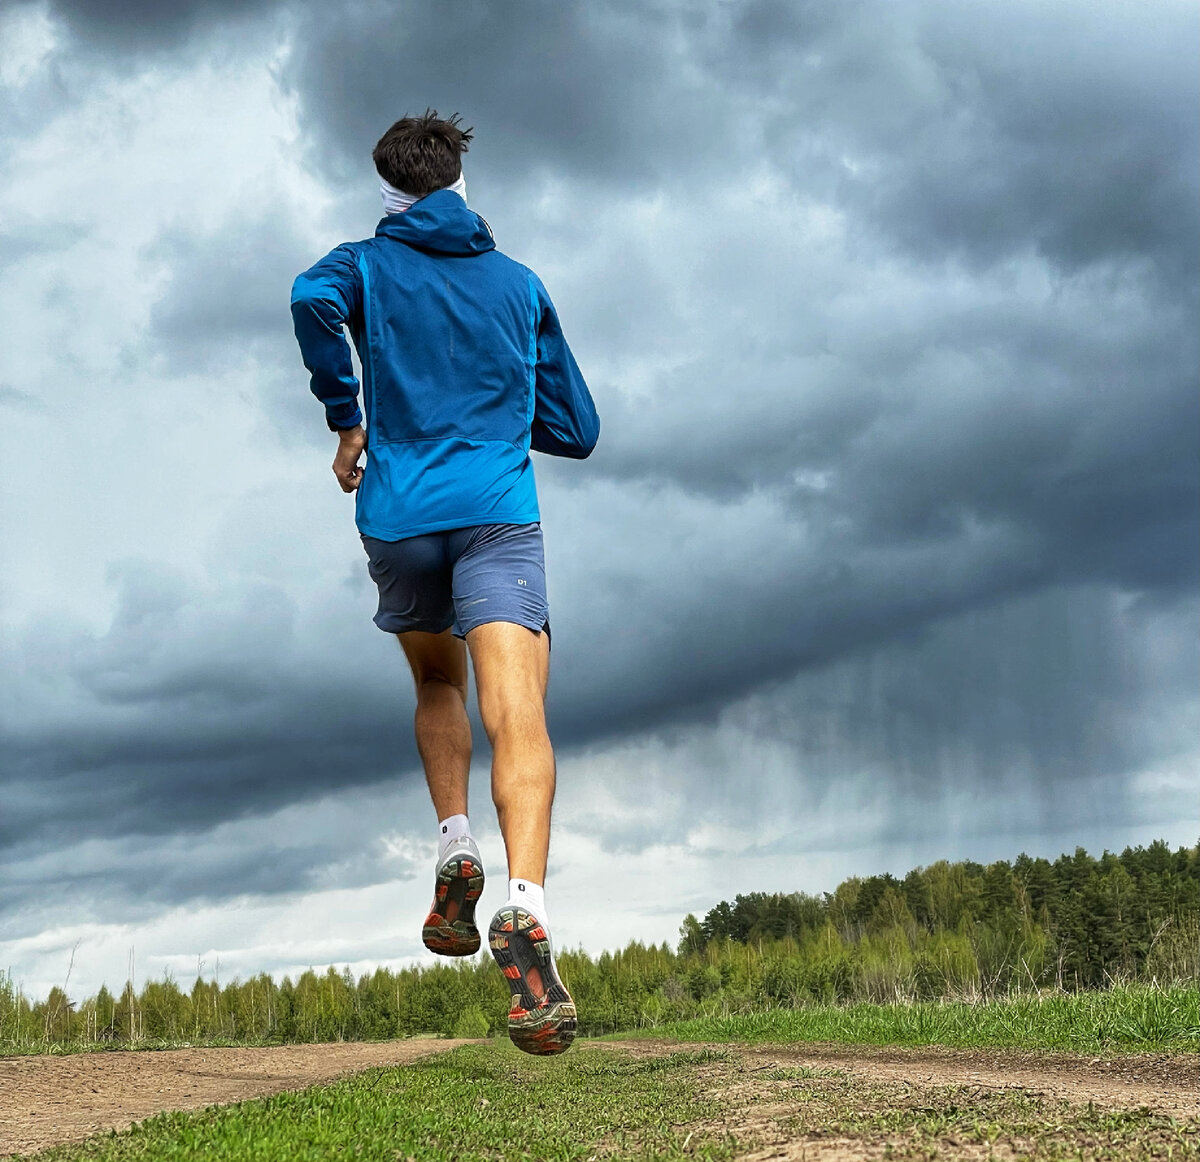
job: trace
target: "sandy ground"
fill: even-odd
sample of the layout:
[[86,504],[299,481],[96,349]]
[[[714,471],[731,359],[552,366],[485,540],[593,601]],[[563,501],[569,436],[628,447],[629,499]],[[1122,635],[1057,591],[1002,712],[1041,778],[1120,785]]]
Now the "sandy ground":
[[165,1110],[196,1109],[299,1089],[372,1067],[400,1064],[464,1043],[452,1040],[413,1040],[378,1043],[343,1043],[252,1048],[187,1049],[0,1058],[0,1155],[29,1152],[113,1129],[121,1130],[147,1117]]
[[[264,1048],[195,1049],[0,1058],[0,1154],[23,1153],[128,1125],[164,1110],[196,1109],[301,1088],[375,1066],[401,1064],[457,1046],[462,1041],[416,1040],[382,1043],[301,1045]],[[1013,1090],[1107,1108],[1148,1108],[1179,1119],[1200,1117],[1200,1057],[1138,1055],[1113,1059],[940,1049],[907,1049],[804,1044],[757,1046],[720,1044],[710,1048],[738,1054],[738,1088],[757,1088],[755,1077],[783,1067],[841,1071],[861,1082],[907,1087],[964,1086],[979,1092]],[[804,1158],[833,1160],[864,1158],[863,1142],[828,1138],[804,1143]],[[627,1042],[591,1043],[645,1056],[705,1048],[701,1045],[639,1040]],[[745,1155],[746,1159],[802,1157],[786,1148],[774,1148]],[[727,1069],[714,1069],[724,1086],[730,1081]]]

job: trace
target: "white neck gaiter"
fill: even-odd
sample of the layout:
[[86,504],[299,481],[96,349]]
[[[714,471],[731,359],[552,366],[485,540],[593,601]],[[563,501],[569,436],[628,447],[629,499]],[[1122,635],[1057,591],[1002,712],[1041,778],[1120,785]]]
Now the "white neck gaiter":
[[[393,186],[380,176],[380,190],[386,215],[392,215],[404,212],[420,199]],[[445,188],[457,194],[466,202],[466,189],[465,180],[461,172],[459,178],[453,183]]]

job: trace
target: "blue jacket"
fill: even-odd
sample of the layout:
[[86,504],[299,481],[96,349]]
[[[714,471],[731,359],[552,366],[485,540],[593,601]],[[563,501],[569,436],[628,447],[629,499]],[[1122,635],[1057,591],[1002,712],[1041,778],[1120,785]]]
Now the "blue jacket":
[[435,531],[491,523],[528,523],[540,520],[530,450],[576,458],[588,457],[598,440],[599,422],[590,393],[564,338],[552,302],[536,274],[498,251],[486,223],[453,191],[439,190],[380,222],[374,238],[339,246],[294,281],[291,304],[296,334],[314,394],[325,404],[329,426],[335,430],[362,423],[357,382],[342,326],[347,324],[361,361],[369,452],[357,496],[357,525],[363,534],[392,541]]

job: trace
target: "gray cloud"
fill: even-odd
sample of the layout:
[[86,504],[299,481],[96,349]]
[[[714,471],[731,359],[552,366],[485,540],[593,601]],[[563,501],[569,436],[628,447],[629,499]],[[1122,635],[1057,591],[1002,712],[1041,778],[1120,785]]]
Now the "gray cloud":
[[95,641],[38,627],[47,649],[43,665],[25,673],[25,689],[16,693],[15,705],[32,704],[41,717],[8,724],[4,782],[16,791],[0,825],[0,840],[10,844],[37,836],[61,841],[87,835],[148,835],[194,831],[249,814],[260,814],[334,786],[376,782],[417,765],[409,724],[398,714],[399,682],[379,682],[372,691],[336,672],[288,673],[299,661],[290,643],[292,612],[281,593],[247,586],[236,597],[188,599],[161,585],[127,578],[122,587],[121,608],[109,632]]
[[150,313],[146,332],[130,344],[125,356],[132,364],[151,350],[168,376],[221,373],[239,369],[249,378],[277,435],[286,441],[322,439],[322,425],[313,425],[314,400],[305,390],[306,374],[297,355],[288,309],[292,280],[315,259],[300,237],[285,201],[250,218],[238,217],[215,230],[193,231],[177,225],[161,236],[142,254],[146,269],[163,273],[165,283],[162,295]]
[[1183,804],[1132,773],[1187,771],[1200,709],[1194,695],[1195,648],[1200,609],[1195,600],[1169,610],[1125,602],[1097,588],[1037,592],[988,608],[974,609],[897,637],[884,648],[851,653],[762,687],[714,713],[708,722],[656,733],[617,751],[604,774],[615,798],[646,801],[644,811],[614,812],[608,800],[572,821],[613,853],[635,851],[652,842],[678,842],[704,822],[720,823],[752,847],[798,858],[798,852],[907,844],[935,851],[949,837],[1010,835],[1016,845],[1072,825],[1106,828],[1123,835],[1134,825],[1168,829]]
[[29,258],[64,250],[75,243],[81,234],[86,234],[88,228],[75,224],[62,224],[22,223],[17,226],[10,226],[0,236],[0,270]]
[[933,262],[956,256],[987,264],[1031,248],[1067,272],[1104,260],[1153,258],[1158,269],[1194,289],[1190,272],[1200,244],[1200,224],[1192,210],[1200,179],[1194,143],[1200,123],[1197,80],[1185,47],[1200,33],[1199,14],[1185,5],[1160,5],[1152,13],[1106,7],[1079,8],[1035,3],[1001,4],[906,3],[844,6],[839,19],[817,27],[784,6],[765,6],[773,21],[743,22],[715,65],[723,79],[755,86],[770,112],[769,139],[779,163],[801,187],[824,181],[835,200],[914,255]]
[[242,0],[185,0],[179,3],[163,4],[148,0],[52,0],[51,11],[80,46],[92,51],[123,56],[176,48],[199,34],[211,33],[215,27],[223,30],[281,6],[276,0],[267,0],[261,3],[247,3]]
[[296,50],[284,74],[302,101],[315,165],[345,181],[361,171],[374,143],[393,118],[433,105],[446,114],[458,109],[479,133],[468,164],[487,171],[489,182],[503,176],[519,182],[567,172],[603,187],[655,182],[702,140],[713,140],[712,128],[697,122],[696,112],[718,113],[721,98],[698,79],[688,89],[687,107],[670,108],[664,97],[676,91],[688,58],[688,12],[674,4],[572,6],[541,0],[507,9],[473,3],[450,11],[430,0],[419,0],[401,7],[311,8],[302,15]]
[[20,412],[32,413],[40,409],[41,404],[37,396],[5,384],[0,384],[0,407]]
[[[1195,421],[1196,343],[1180,311],[1165,303],[1128,303],[1129,286],[1113,291],[1085,284],[1063,288],[1056,301],[1005,296],[989,303],[961,301],[908,310],[900,326],[887,318],[885,300],[827,334],[824,352],[807,355],[769,350],[750,354],[715,351],[711,363],[689,362],[666,377],[661,393],[649,398],[614,395],[605,414],[607,444],[597,455],[594,469],[614,478],[669,482],[720,500],[771,489],[805,523],[833,541],[868,544],[877,550],[968,540],[987,527],[1008,527],[1026,539],[1032,571],[1046,580],[1099,578],[1128,587],[1191,585],[1197,577],[1197,545],[1186,531],[1194,519],[1200,437]],[[722,385],[753,381],[754,392],[721,398]]]
[[305,246],[295,233],[286,209],[271,207],[251,218],[236,220],[221,230],[196,234],[177,227],[157,240],[143,255],[147,266],[164,272],[167,284],[150,320],[151,338],[174,357],[173,370],[210,369],[244,356],[247,343],[286,341],[289,356],[295,344],[288,330],[286,309],[292,282],[304,260]]
[[388,117],[429,103],[462,109],[480,128],[474,151],[490,175],[522,186],[552,173],[602,187],[668,186],[676,173],[713,179],[749,174],[761,163],[777,167],[797,189],[836,205],[917,255],[934,260],[960,253],[988,263],[1033,248],[1068,271],[1108,258],[1152,257],[1190,285],[1200,239],[1194,208],[1200,173],[1194,145],[1200,123],[1197,81],[1188,49],[1200,31],[1200,16],[1184,5],[1160,5],[1151,20],[1141,10],[1025,5],[931,3],[855,4],[819,12],[812,5],[589,5],[585,10],[540,2],[513,11],[477,6],[459,9],[448,23],[444,7],[420,2],[393,9],[312,9],[287,75],[301,100],[315,163],[341,181],[360,171]]
[[[1200,426],[1196,424],[1198,117],[1191,8],[981,4],[763,4],[295,6],[285,83],[297,101],[308,161],[340,198],[332,217],[357,237],[374,228],[369,148],[392,117],[430,105],[462,112],[479,134],[466,164],[471,195],[509,251],[544,274],[600,403],[605,438],[586,465],[539,460],[555,631],[550,717],[561,751],[581,759],[649,740],[678,749],[680,801],[733,819],[778,803],[798,816],[821,789],[862,779],[889,788],[897,831],[914,832],[949,788],[975,787],[1031,833],[1099,786],[1113,828],[1132,810],[1131,779],[1185,752],[1193,717]],[[6,642],[20,713],[6,725],[1,841],[22,871],[6,902],[65,885],[36,862],[38,850],[136,835],[149,852],[348,787],[419,778],[400,658],[379,649],[365,573],[349,541],[344,581],[323,589],[296,564],[238,572],[273,517],[265,506],[193,575],[133,562],[114,573],[118,611],[105,633],[38,621]],[[168,393],[187,375],[239,377],[281,443],[325,436],[290,337],[286,286],[315,257],[285,206],[255,204],[216,224],[169,223],[141,259],[163,289],[124,363],[153,360]],[[132,31],[106,5],[56,6],[98,61],[230,35],[224,4],[158,9]],[[272,871],[238,857],[217,875],[224,840],[157,884],[155,901],[285,890],[334,857],[319,838],[279,853]],[[587,824],[615,851],[685,826],[678,818]],[[712,739],[760,740],[784,758],[758,778]],[[148,865],[121,857],[114,892],[129,891]],[[334,882],[368,883],[382,864],[329,871]],[[81,884],[116,858],[98,848]]]
[[12,847],[6,859],[6,887],[0,895],[0,914],[8,927],[44,918],[47,901],[69,891],[79,911],[119,909],[127,919],[144,918],[185,900],[202,904],[246,896],[293,896],[333,887],[341,889],[412,878],[426,861],[389,848],[362,820],[370,818],[371,797],[361,795],[353,808],[363,813],[356,825],[342,804],[327,802],[322,811],[276,808],[266,818],[236,819],[199,833],[176,830],[130,840],[117,826],[49,850],[34,837]]

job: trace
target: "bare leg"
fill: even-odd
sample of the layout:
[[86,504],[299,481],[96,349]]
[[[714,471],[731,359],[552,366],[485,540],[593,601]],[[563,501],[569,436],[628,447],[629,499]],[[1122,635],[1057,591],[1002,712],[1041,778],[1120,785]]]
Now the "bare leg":
[[411,667],[416,686],[417,704],[414,723],[417,742],[433,804],[439,821],[455,814],[467,814],[469,772],[472,749],[471,727],[466,710],[467,688],[467,653],[463,642],[447,630],[438,634],[412,631],[397,635]]
[[[515,624],[499,622],[481,625],[466,635],[475,673],[481,714],[493,749],[492,788],[508,857],[509,877],[544,884],[547,861],[551,810],[555,787],[555,759],[545,725],[544,704],[549,665],[549,644],[546,636]],[[502,906],[489,928],[489,947],[512,992],[508,1025],[510,1038],[517,1047],[537,1055],[561,1053],[571,1045],[577,1030],[576,1006],[554,966],[550,937],[544,927],[545,917],[515,904]]]
[[482,625],[468,632],[467,641],[473,663],[481,715],[493,751],[492,792],[507,851],[509,878],[522,878],[538,884],[544,884],[549,841],[551,808],[555,789],[555,759],[545,725],[544,704],[549,668],[549,643],[546,635],[513,623],[495,622]]

